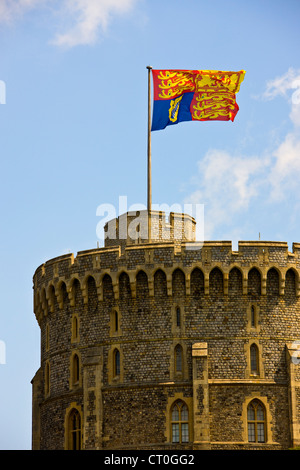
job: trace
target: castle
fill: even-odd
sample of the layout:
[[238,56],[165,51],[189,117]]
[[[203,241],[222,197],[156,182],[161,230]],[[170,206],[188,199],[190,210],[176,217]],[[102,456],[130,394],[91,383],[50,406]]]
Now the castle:
[[151,231],[143,235],[142,227],[149,214],[126,213],[108,223],[105,228],[106,237],[104,247],[61,256],[50,260],[38,267],[33,278],[35,315],[41,331],[41,364],[32,381],[33,400],[32,449],[184,449],[286,449],[300,445],[300,368],[298,354],[300,339],[300,244],[293,243],[293,252],[289,252],[286,242],[248,241],[239,242],[238,251],[233,251],[230,241],[195,241],[195,220],[189,215],[171,213],[169,220],[160,212],[151,215]]

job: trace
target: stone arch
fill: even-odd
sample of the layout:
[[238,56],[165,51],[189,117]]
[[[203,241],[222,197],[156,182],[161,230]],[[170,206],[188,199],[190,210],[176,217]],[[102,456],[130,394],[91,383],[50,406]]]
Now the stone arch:
[[285,297],[286,301],[290,300],[291,301],[295,300],[295,299],[297,295],[298,275],[297,271],[292,268],[290,268],[286,271],[285,280]]
[[89,310],[93,310],[97,308],[98,302],[97,289],[96,282],[95,278],[91,275],[88,275],[87,279],[86,280],[86,289],[88,308]]
[[154,294],[156,298],[161,297],[166,297],[167,295],[167,280],[166,273],[160,268],[155,271],[154,276]]
[[52,282],[48,285],[47,292],[47,297],[48,303],[50,310],[51,313],[53,313],[55,308],[56,299],[55,292],[55,288]]
[[210,271],[209,278],[209,292],[211,296],[218,296],[223,295],[224,290],[223,283],[223,273],[220,268],[216,267],[215,267]]
[[[251,426],[248,425],[251,414],[248,414],[249,407],[256,402],[261,404],[264,409],[264,419],[260,420],[261,424],[261,428],[264,429],[264,433],[260,435],[265,437],[262,440],[266,443],[273,443],[273,431],[272,414],[270,409],[270,405],[267,397],[263,396],[259,393],[255,394],[253,393],[252,395],[247,397],[244,402],[243,405],[242,415],[243,429],[242,437],[244,442],[252,442],[256,440],[255,438],[253,441],[253,435],[255,436],[256,433],[251,432],[249,437],[249,431],[251,430]],[[250,423],[254,421],[250,419]]]
[[43,286],[40,292],[41,295],[40,296],[41,306],[43,314],[46,315],[48,314],[48,304],[47,299],[45,286],[44,288]]
[[267,274],[266,285],[266,291],[267,295],[272,296],[277,296],[279,295],[280,287],[280,274],[276,268],[272,267],[268,270]]
[[111,383],[115,383],[122,382],[123,380],[123,350],[120,344],[117,343],[112,345],[108,352],[108,382]]
[[185,296],[185,275],[183,271],[179,268],[177,268],[173,271],[172,276],[172,293],[173,297],[177,298],[181,298]]
[[203,272],[200,268],[196,267],[191,273],[190,282],[190,292],[191,296],[196,297],[200,297],[204,295],[204,276]]
[[230,271],[229,273],[228,282],[228,294],[231,296],[241,296],[243,292],[243,275],[241,271],[238,267],[234,266]]
[[190,438],[190,434],[189,427],[190,427],[189,420],[189,409],[185,401],[181,400],[176,400],[173,404],[171,408],[170,421],[171,426],[170,433],[171,439],[170,439],[172,443],[180,443],[180,444],[184,443],[189,442]]
[[82,380],[81,369],[81,360],[80,353],[76,350],[72,352],[70,360],[70,376],[69,380],[70,386],[71,389],[80,385]]
[[113,377],[121,376],[120,375],[120,365],[121,367],[120,361],[121,357],[119,348],[115,347],[113,351]]
[[57,284],[55,288],[55,292],[57,300],[59,307],[61,310],[69,305],[69,299],[67,291],[67,287],[65,282],[64,280],[60,280]]
[[67,410],[66,410],[64,427],[65,431],[65,450],[80,450],[82,447],[82,434],[83,430],[82,428],[83,424],[81,407],[77,405],[77,402],[72,402]]
[[256,298],[260,296],[261,294],[261,274],[259,270],[255,267],[254,267],[249,271],[248,276],[248,294],[252,297]]
[[81,288],[81,284],[78,278],[76,277],[75,277],[71,279],[69,286],[69,291],[71,303],[72,306],[77,306],[81,304],[83,299],[82,294]]
[[124,271],[122,271],[119,276],[119,297],[121,301],[123,300],[127,300],[131,298],[131,294],[130,281],[129,275]]
[[181,344],[179,343],[177,343],[174,348],[174,373],[183,373],[183,348]]
[[137,272],[136,277],[136,297],[139,298],[147,298],[149,294],[148,281],[148,277],[145,271],[141,270]]
[[105,273],[102,278],[103,299],[105,301],[110,300],[114,300],[114,295],[113,284],[111,276],[107,273]]

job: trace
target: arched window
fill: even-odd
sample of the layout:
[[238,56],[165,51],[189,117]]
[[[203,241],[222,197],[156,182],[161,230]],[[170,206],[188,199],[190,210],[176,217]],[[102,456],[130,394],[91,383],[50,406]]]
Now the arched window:
[[250,370],[252,375],[259,375],[259,353],[257,345],[253,343],[250,347]]
[[174,443],[184,443],[189,442],[189,423],[188,421],[189,417],[188,408],[186,404],[181,400],[177,400],[174,404],[171,409],[171,441]]
[[175,371],[176,373],[184,371],[183,370],[183,351],[181,345],[178,344],[175,348],[175,362],[174,360],[175,366]]
[[121,314],[117,309],[113,308],[110,312],[110,321],[109,325],[110,329],[110,336],[116,336],[121,334]]
[[177,327],[181,326],[181,312],[180,307],[176,307],[176,325]]
[[258,400],[256,399],[250,402],[248,406],[247,412],[248,430],[248,442],[254,442],[261,443],[266,442],[266,414],[264,405]]
[[72,369],[72,381],[73,385],[77,385],[79,382],[79,366],[80,368],[79,358],[77,354],[74,354],[73,358]]
[[119,327],[119,323],[118,312],[116,311],[114,311],[114,331],[117,332]]
[[79,411],[77,409],[73,409],[70,413],[69,417],[68,428],[69,439],[68,440],[68,449],[71,450],[80,450],[81,448],[81,419]]
[[72,341],[77,341],[78,339],[78,329],[79,331],[78,324],[78,319],[77,315],[74,315],[72,319]]
[[120,353],[118,349],[115,349],[113,355],[113,376],[116,377],[120,375]]
[[254,328],[255,328],[256,324],[256,313],[254,305],[252,305],[251,308],[251,327]]

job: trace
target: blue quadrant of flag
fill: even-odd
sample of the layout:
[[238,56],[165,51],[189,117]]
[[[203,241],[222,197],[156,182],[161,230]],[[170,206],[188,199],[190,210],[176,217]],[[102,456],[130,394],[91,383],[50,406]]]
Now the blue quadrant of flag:
[[152,131],[157,130],[164,129],[166,126],[176,124],[183,121],[192,121],[192,115],[190,110],[190,106],[195,92],[188,92],[183,94],[179,97],[175,99],[165,100],[154,100],[153,109],[152,127],[151,128]]

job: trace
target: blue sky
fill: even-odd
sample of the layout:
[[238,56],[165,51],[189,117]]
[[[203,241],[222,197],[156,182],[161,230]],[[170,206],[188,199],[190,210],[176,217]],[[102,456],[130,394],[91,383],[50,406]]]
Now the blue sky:
[[31,380],[40,364],[40,332],[33,313],[32,277],[36,268],[47,260],[65,253],[94,248],[99,240],[97,228],[102,219],[96,215],[99,205],[111,203],[119,213],[119,196],[126,196],[128,205],[147,204],[147,64],[157,69],[190,69],[247,70],[237,99],[240,109],[234,122],[186,122],[152,133],[152,203],[166,205],[195,203],[204,204],[205,239],[232,240],[234,249],[241,240],[270,240],[287,241],[291,251],[293,242],[300,242],[300,195],[299,188],[300,166],[300,33],[299,24],[300,4],[298,0],[233,0],[208,2],[197,0],[0,0],[0,72],[1,244],[1,282],[0,345],[6,345],[0,366],[0,449],[31,449]]

